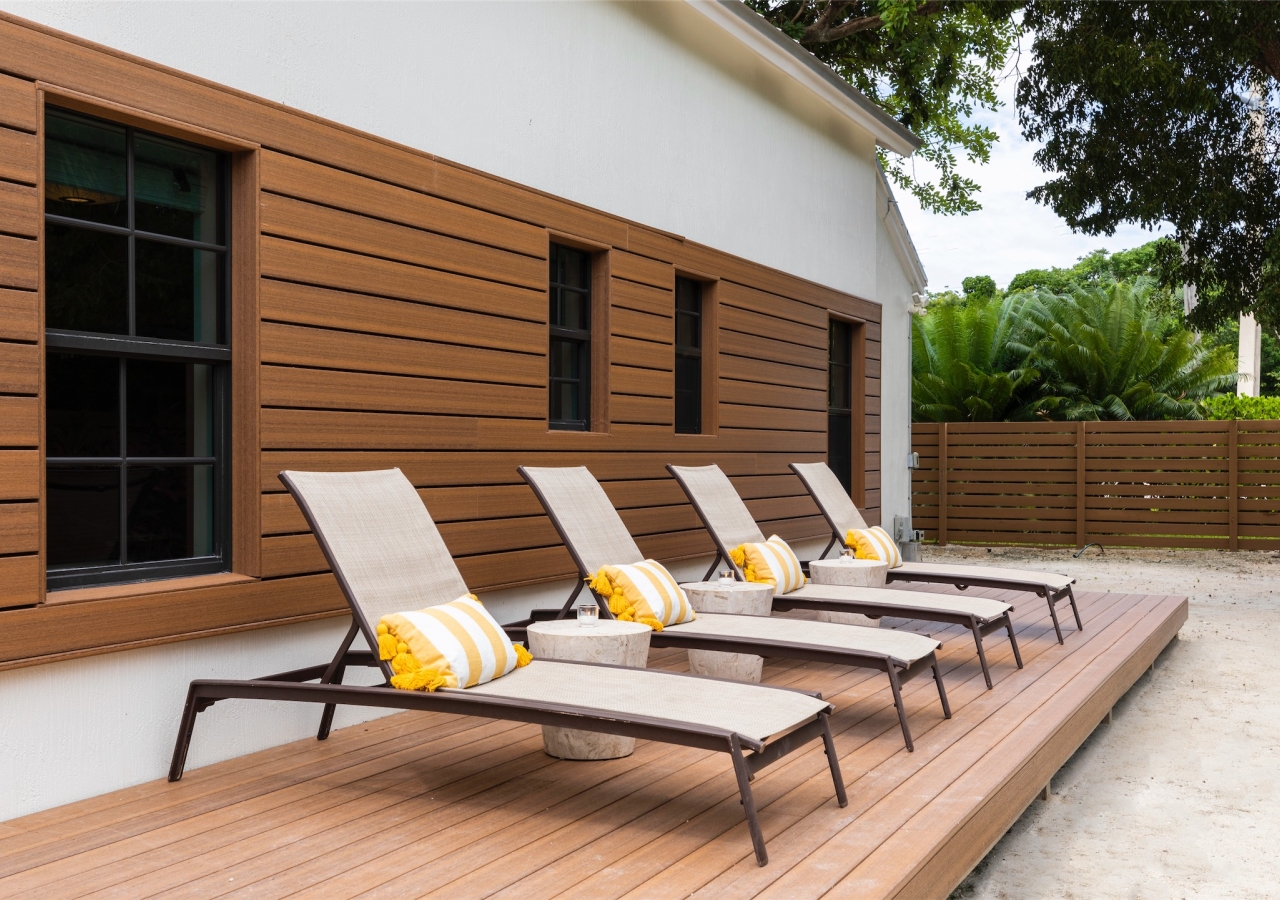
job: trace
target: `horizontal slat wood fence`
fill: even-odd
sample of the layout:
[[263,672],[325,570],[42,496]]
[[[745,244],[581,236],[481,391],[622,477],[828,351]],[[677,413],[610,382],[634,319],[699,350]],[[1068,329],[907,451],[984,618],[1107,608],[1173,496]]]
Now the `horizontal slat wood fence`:
[[913,474],[913,523],[936,543],[1082,546],[1095,541],[1105,546],[1267,550],[1280,548],[1280,421],[1007,423],[914,424],[913,445],[921,464]]

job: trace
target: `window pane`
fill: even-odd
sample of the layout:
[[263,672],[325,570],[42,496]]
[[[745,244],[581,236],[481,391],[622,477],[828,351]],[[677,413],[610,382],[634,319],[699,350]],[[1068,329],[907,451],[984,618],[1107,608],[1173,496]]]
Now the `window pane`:
[[685,312],[700,313],[701,309],[701,283],[685,278],[676,278],[676,310]]
[[212,366],[201,364],[130,359],[126,365],[127,452],[129,456],[157,457],[213,456],[213,387]]
[[581,375],[580,366],[581,355],[580,346],[577,342],[558,340],[552,339],[550,349],[550,374],[552,378],[580,379]]
[[140,336],[207,343],[222,343],[220,306],[221,254],[139,239],[135,243],[135,300],[136,334]]
[[574,291],[552,288],[551,324],[583,331],[589,330],[589,298],[585,295]]
[[828,465],[837,476],[847,492],[851,491],[852,479],[852,420],[848,414],[830,414],[828,418]]
[[676,333],[675,338],[677,347],[692,349],[700,349],[700,316],[677,312],[676,317]]
[[128,240],[126,236],[49,223],[46,228],[46,328],[115,334],[128,334]]
[[119,563],[119,467],[87,468],[64,468],[50,465],[47,475],[47,540],[49,568]]
[[551,262],[551,282],[588,291],[590,287],[591,260],[589,253],[558,245],[552,245]]
[[175,236],[209,243],[222,244],[218,188],[217,154],[211,151],[150,136],[137,135],[134,144],[135,227],[139,230]]
[[580,384],[575,382],[553,382],[550,386],[550,419],[554,421],[584,421],[585,417],[583,413],[581,399],[582,388]]
[[833,409],[841,409],[846,410],[851,409],[851,369],[847,366],[832,364],[829,368],[829,407]]
[[213,478],[211,465],[153,467],[149,466],[130,467],[128,473],[127,519],[128,531],[127,553],[129,562],[148,562],[211,555],[213,551]]
[[701,433],[701,360],[696,357],[676,357],[675,362],[675,432],[680,433]]
[[120,453],[119,426],[119,359],[49,352],[46,359],[46,454],[50,457],[90,457],[103,456],[118,457]]
[[72,114],[50,111],[46,118],[45,167],[45,207],[47,213],[78,218],[100,223],[127,226],[126,187],[126,144],[124,128],[81,118]]
[[830,326],[829,337],[829,357],[832,362],[847,364],[851,364],[852,346],[852,327],[848,322],[832,321]]

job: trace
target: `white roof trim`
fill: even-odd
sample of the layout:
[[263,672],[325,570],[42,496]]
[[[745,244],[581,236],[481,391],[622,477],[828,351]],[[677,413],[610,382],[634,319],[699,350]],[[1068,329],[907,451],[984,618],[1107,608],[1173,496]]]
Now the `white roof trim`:
[[920,260],[884,171],[878,168],[877,195],[878,212],[884,224],[892,246],[903,271],[915,292],[922,292],[927,286],[927,275]]
[[739,0],[686,0],[689,6],[705,16],[765,60],[824,100],[839,113],[873,135],[878,146],[904,156],[910,156],[923,142],[867,97],[850,85],[827,66]]

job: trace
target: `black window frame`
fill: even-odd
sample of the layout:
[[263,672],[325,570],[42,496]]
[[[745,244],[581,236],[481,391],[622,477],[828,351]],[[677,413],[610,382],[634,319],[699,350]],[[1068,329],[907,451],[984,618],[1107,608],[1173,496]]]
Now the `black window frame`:
[[[703,434],[703,384],[702,325],[704,317],[704,286],[701,281],[677,275],[675,282],[674,312],[675,320],[674,354],[675,358],[674,378],[674,431],[678,434]],[[681,320],[691,320],[694,343],[681,343]],[[682,375],[693,371],[692,387],[681,385]],[[682,309],[682,302],[690,302],[692,308]]]
[[[549,252],[548,335],[548,427],[554,430],[591,431],[591,391],[594,259],[592,252],[552,241]],[[577,386],[582,417],[578,419],[556,418],[552,416],[557,388],[565,383]],[[556,321],[557,301],[565,291],[579,295],[585,319],[582,328],[569,327]],[[555,375],[555,352],[558,344],[568,344],[576,348],[580,378],[574,379]],[[565,254],[578,254],[585,260],[586,287],[568,284],[564,276],[566,259]]]
[[[62,468],[118,467],[119,475],[119,563],[46,567],[46,588],[50,591],[83,586],[132,583],[223,572],[231,570],[231,333],[232,281],[231,160],[229,154],[213,148],[84,113],[50,106],[45,111],[123,130],[125,138],[127,225],[119,226],[43,211],[46,225],[99,231],[128,238],[128,330],[136,331],[136,238],[219,254],[218,280],[221,344],[49,328],[45,330],[46,363],[49,352],[113,358],[119,361],[118,425],[119,456],[45,456],[45,471]],[[209,365],[210,369],[211,456],[129,456],[125,375],[128,359]],[[129,467],[191,466],[213,467],[211,555],[141,562],[128,561]],[[169,143],[185,144],[217,155],[217,209],[221,242],[202,241],[138,229],[135,220],[135,138],[139,135]]]
[[[852,497],[854,454],[853,428],[854,390],[853,378],[854,368],[853,349],[854,323],[832,318],[829,323],[828,388],[828,447],[827,451],[828,465]],[[838,405],[837,391],[842,386],[849,406]]]

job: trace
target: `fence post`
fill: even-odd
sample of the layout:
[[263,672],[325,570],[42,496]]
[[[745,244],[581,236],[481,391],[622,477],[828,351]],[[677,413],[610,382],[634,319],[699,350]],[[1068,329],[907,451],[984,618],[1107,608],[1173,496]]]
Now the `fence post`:
[[948,487],[948,424],[943,422],[939,434],[939,513],[938,542],[939,546],[947,545]]
[[1077,550],[1082,549],[1086,542],[1086,529],[1085,525],[1086,507],[1086,424],[1083,420],[1077,423],[1076,438],[1076,542]]
[[1238,507],[1239,503],[1238,420],[1232,418],[1228,423],[1228,451],[1229,455],[1228,464],[1229,468],[1228,483],[1229,547],[1232,552],[1238,550]]

